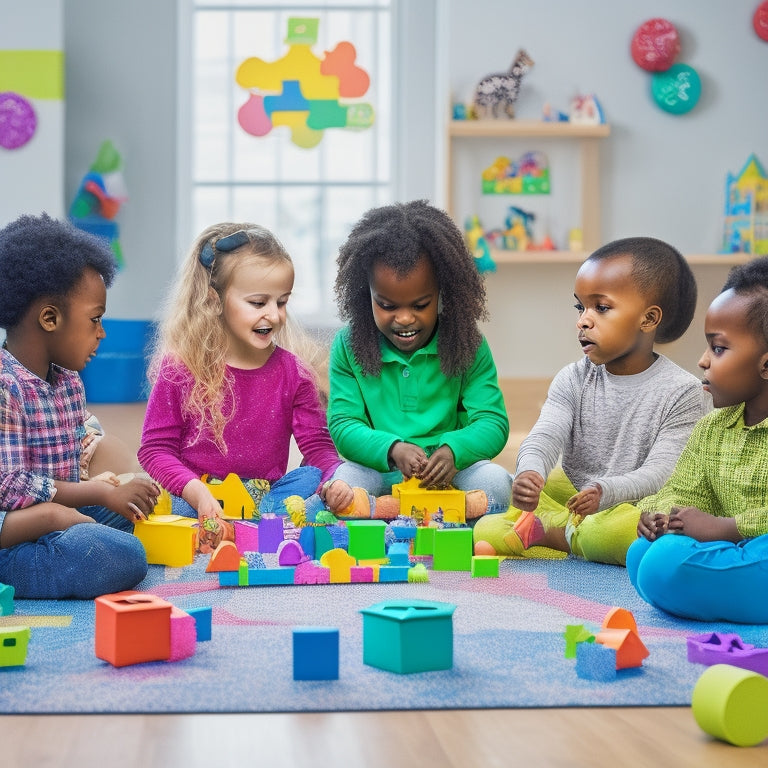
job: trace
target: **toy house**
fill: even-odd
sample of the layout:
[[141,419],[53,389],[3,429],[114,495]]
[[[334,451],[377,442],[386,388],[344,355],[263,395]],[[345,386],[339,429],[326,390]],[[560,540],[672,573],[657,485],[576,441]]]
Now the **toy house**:
[[724,231],[722,253],[741,252],[757,255],[768,254],[768,175],[756,156],[752,153],[738,175],[728,174],[725,189]]

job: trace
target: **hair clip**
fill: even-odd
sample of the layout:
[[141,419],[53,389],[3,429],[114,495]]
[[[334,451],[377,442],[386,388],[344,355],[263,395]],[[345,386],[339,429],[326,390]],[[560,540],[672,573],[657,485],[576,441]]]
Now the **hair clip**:
[[227,253],[233,251],[251,241],[246,230],[240,230],[216,240],[215,247],[211,240],[207,241],[203,247],[199,256],[200,263],[207,269],[211,269],[215,259],[216,251]]

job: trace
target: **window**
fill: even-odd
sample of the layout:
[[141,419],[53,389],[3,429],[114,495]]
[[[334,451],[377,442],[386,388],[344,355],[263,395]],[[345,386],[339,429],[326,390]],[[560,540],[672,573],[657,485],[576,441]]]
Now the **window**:
[[[266,226],[282,240],[296,264],[296,280],[290,309],[308,325],[325,326],[337,323],[332,291],[337,250],[352,226],[367,209],[393,200],[391,121],[391,1],[330,3],[317,0],[302,3],[193,0],[191,25],[190,102],[187,111],[190,127],[191,154],[189,214],[180,237],[187,244],[205,227],[219,220],[252,221]],[[370,87],[358,101],[372,104],[375,114],[373,126],[362,130],[328,128],[315,148],[306,149],[293,144],[288,126],[276,126],[262,138],[247,134],[236,120],[238,111],[250,94],[235,82],[236,69],[245,59],[255,56],[271,63],[287,54],[288,18],[318,18],[317,42],[310,48],[320,60],[341,41],[353,42],[357,53],[356,63],[370,75]]]

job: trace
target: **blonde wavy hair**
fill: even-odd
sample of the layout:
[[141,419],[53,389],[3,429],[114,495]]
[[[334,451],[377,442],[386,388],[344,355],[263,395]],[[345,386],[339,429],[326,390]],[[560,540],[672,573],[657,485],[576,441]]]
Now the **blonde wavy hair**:
[[[197,421],[198,427],[193,443],[207,431],[212,434],[216,444],[223,452],[227,448],[222,434],[233,414],[232,382],[227,373],[228,338],[221,313],[224,297],[238,268],[257,262],[261,264],[293,263],[285,248],[273,234],[263,227],[252,223],[223,222],[206,228],[196,239],[180,268],[176,285],[167,298],[154,343],[149,366],[150,383],[157,381],[162,360],[168,358],[182,363],[192,375],[193,385],[186,394],[182,407],[185,416]],[[328,389],[328,345],[315,340],[289,315],[285,326],[276,337],[276,343],[297,355],[312,373],[322,402],[327,405]],[[215,244],[222,238],[240,231],[247,233],[248,242],[229,251],[218,251]],[[200,259],[204,249],[215,257],[207,268]],[[230,403],[230,410],[225,410],[225,403]]]

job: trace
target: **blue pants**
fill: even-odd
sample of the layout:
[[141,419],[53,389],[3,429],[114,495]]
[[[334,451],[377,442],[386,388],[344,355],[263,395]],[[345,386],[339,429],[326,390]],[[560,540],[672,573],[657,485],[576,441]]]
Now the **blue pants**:
[[768,625],[768,534],[734,544],[722,541],[700,542],[684,535],[667,534],[653,542],[640,537],[631,545],[627,553],[626,564],[630,579],[642,598],[654,606],[674,615],[704,621],[724,621]]
[[81,507],[80,512],[94,518],[94,523],[79,523],[63,531],[52,532],[35,541],[0,549],[0,582],[14,587],[16,598],[64,599],[68,598],[91,599],[101,595],[132,589],[146,576],[148,568],[144,547],[132,533],[133,526],[129,521],[104,507]]
[[[452,482],[452,486],[462,491],[483,490],[488,498],[488,514],[506,512],[510,503],[512,478],[502,466],[483,459],[458,472]],[[363,488],[375,497],[391,494],[392,485],[402,482],[403,476],[398,470],[384,473],[353,462],[344,462],[335,470],[334,479],[342,479],[351,486]]]

